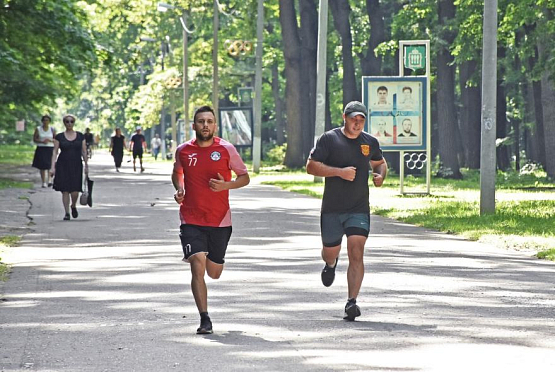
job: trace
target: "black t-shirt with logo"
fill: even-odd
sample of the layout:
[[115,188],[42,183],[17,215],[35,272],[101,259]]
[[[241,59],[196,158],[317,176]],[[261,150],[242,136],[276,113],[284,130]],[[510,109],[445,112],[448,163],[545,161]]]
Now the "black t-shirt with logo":
[[369,196],[368,177],[371,170],[370,160],[377,161],[382,160],[383,156],[378,140],[366,132],[362,132],[356,139],[351,139],[345,136],[340,128],[335,128],[323,134],[318,140],[310,155],[310,159],[323,163],[329,166],[341,168],[352,166],[356,168],[356,175],[354,181],[348,181],[338,177],[326,177],[321,213],[369,213]]

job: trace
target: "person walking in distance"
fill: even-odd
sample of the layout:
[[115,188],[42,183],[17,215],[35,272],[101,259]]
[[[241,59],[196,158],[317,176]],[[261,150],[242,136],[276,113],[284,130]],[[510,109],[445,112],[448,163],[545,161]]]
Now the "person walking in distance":
[[370,222],[368,178],[369,172],[372,171],[373,184],[378,188],[382,185],[387,173],[387,164],[383,157],[378,139],[363,131],[367,113],[366,107],[358,101],[352,101],[345,106],[343,114],[344,126],[326,132],[318,139],[308,158],[306,169],[309,174],[325,178],[325,185],[321,211],[322,257],[325,263],[321,276],[324,286],[329,287],[334,281],[343,235],[347,235],[347,250],[349,262],[347,271],[348,299],[345,308],[344,319],[351,321],[362,314],[356,302],[364,275],[364,248],[369,232]]
[[[217,125],[213,109],[209,106],[202,106],[194,113],[193,128],[196,134],[196,138],[182,144],[177,148],[172,176],[172,182],[175,189],[174,199],[180,206],[180,238],[184,254],[183,260],[189,263],[192,275],[191,288],[201,320],[196,334],[209,334],[213,332],[212,323],[208,313],[207,287],[205,281],[205,272],[211,279],[219,279],[224,267],[224,258],[232,231],[229,201],[229,190],[247,186],[250,180],[246,167],[234,146],[228,142],[214,135],[217,131]],[[232,180],[232,171],[236,174],[236,178]]]
[[50,182],[49,173],[51,168],[52,154],[54,147],[54,139],[56,132],[53,127],[50,126],[51,122],[51,117],[45,114],[41,119],[42,124],[36,128],[33,136],[33,140],[37,145],[32,164],[33,167],[39,169],[42,183],[42,188],[51,187],[52,183]]
[[121,128],[115,128],[115,135],[111,137],[110,147],[109,150],[114,159],[115,166],[118,173],[121,166],[124,154],[124,149],[126,148],[125,139],[121,132]]
[[140,171],[144,173],[143,160],[143,152],[146,151],[146,140],[143,134],[141,133],[142,129],[139,125],[136,128],[136,133],[131,137],[130,142],[130,151],[132,151],[133,159],[133,170],[136,171],[136,159],[139,158],[140,164]]
[[152,154],[154,157],[156,161],[157,159],[158,154],[159,155],[162,144],[162,142],[160,138],[158,133],[156,133],[154,138],[152,138],[151,143],[151,148]]

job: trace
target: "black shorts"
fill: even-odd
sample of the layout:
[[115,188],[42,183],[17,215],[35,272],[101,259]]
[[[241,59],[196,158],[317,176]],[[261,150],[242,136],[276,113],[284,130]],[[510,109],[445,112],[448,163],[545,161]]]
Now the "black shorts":
[[143,155],[143,151],[141,150],[142,151],[137,151],[133,150],[133,159],[136,159],[138,157],[140,159],[142,159]]
[[322,242],[324,247],[333,247],[341,245],[343,235],[349,236],[354,235],[368,237],[370,226],[370,218],[368,213],[346,213],[342,214],[332,213],[323,213],[321,216],[321,230]]
[[192,255],[203,252],[207,254],[207,258],[211,261],[217,264],[224,264],[225,260],[224,259],[228,244],[232,231],[232,227],[216,227],[202,226],[187,224],[182,224],[180,227],[180,238],[184,255],[184,260],[188,260]]

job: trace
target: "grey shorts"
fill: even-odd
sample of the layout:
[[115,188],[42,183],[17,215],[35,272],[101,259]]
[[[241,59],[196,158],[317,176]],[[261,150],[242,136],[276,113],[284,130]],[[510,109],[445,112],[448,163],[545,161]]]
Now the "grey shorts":
[[370,218],[369,214],[361,213],[347,213],[343,214],[333,213],[325,213],[321,215],[321,232],[322,242],[324,247],[334,247],[341,244],[343,235],[349,236],[356,235],[368,237],[370,225]]

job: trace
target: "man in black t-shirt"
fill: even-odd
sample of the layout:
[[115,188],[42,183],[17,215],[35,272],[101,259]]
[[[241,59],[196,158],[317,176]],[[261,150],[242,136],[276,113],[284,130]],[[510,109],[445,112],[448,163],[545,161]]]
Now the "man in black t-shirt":
[[139,126],[136,127],[136,133],[131,137],[130,144],[130,150],[133,154],[133,168],[136,172],[136,158],[138,157],[140,162],[140,166],[141,172],[144,172],[143,162],[142,160],[143,152],[146,151],[146,140],[144,136],[141,132],[142,128]]
[[326,262],[321,274],[323,285],[329,286],[333,283],[343,235],[347,235],[347,245],[349,264],[347,272],[348,288],[348,299],[345,309],[345,319],[352,321],[361,313],[356,301],[364,275],[363,253],[370,226],[368,176],[371,170],[375,187],[382,185],[387,173],[387,165],[383,157],[378,140],[363,130],[367,114],[366,106],[357,101],[352,101],[346,105],[343,113],[344,125],[326,132],[319,138],[308,159],[306,169],[309,174],[325,178],[325,185],[321,211],[322,258]]

